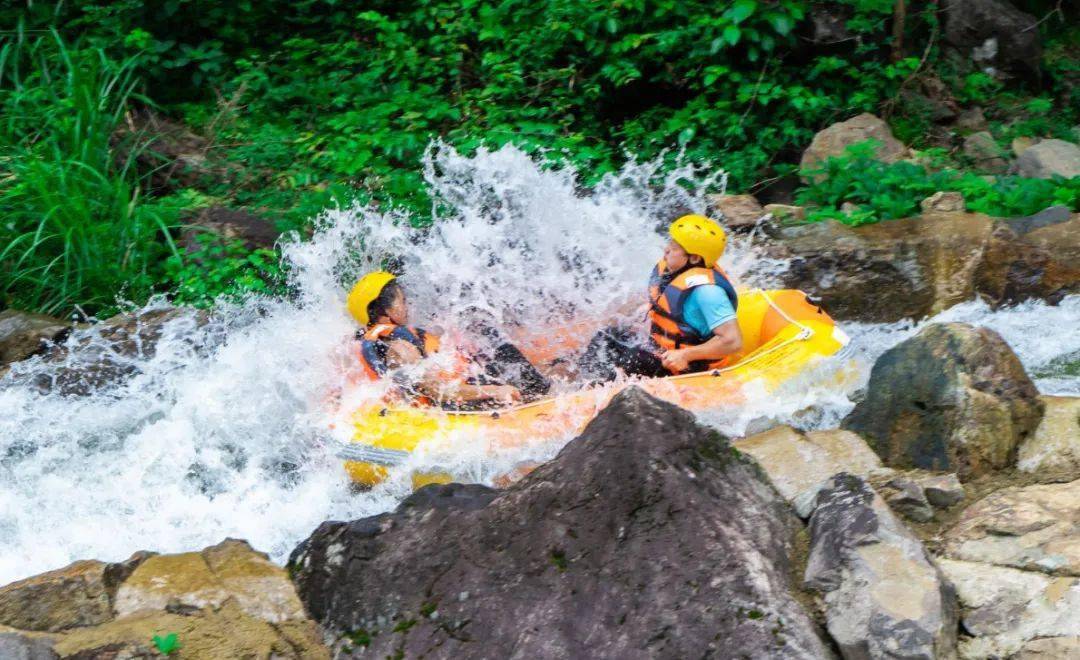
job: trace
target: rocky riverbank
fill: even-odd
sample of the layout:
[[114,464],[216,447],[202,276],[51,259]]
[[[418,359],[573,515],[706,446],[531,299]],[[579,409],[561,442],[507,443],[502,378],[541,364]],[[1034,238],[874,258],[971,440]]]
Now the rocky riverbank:
[[[124,562],[86,561],[0,587],[0,658],[120,658],[527,657],[779,657],[1042,658],[1079,652],[1080,628],[1074,613],[1080,594],[1080,397],[1042,396],[1006,342],[991,330],[953,323],[931,325],[881,355],[871,372],[866,394],[837,429],[805,431],[781,425],[749,437],[728,438],[698,424],[688,413],[631,389],[620,396],[552,460],[504,490],[462,484],[425,488],[379,516],[322,523],[293,553],[285,569],[238,539],[181,555],[139,552]],[[734,231],[750,237],[765,259],[787,262],[779,283],[813,292],[840,318],[871,322],[923,318],[978,296],[997,308],[1032,298],[1054,303],[1080,289],[1080,215],[1055,207],[1031,217],[1003,219],[965,211],[963,200],[946,191],[927,200],[921,216],[858,227],[832,222],[797,224],[805,209],[766,205],[748,196],[715,198],[714,209]],[[153,305],[87,326],[9,310],[0,313],[0,378],[31,393],[70,400],[124,395],[158,361],[170,369],[216,348],[227,333],[210,313]],[[180,461],[198,487],[213,490],[202,464]],[[42,449],[16,440],[0,458],[13,460]],[[835,135],[817,142],[823,158],[852,140]],[[880,131],[881,125],[863,117],[850,139]]]
[[[762,204],[751,195],[712,195],[712,211],[737,233],[757,230],[755,239],[766,255],[787,264],[779,278],[781,285],[814,293],[837,319],[883,322],[931,316],[960,302],[980,297],[996,307],[1034,298],[1056,302],[1080,289],[1080,215],[1063,206],[1051,206],[1031,216],[1000,218],[969,211],[962,193],[946,189],[927,197],[920,205],[921,213],[905,218],[854,226],[834,220],[806,223],[807,215],[814,209],[782,204]],[[909,150],[892,135],[887,123],[867,113],[822,130],[803,154],[804,165],[837,156],[862,140],[874,139],[881,143],[876,158],[887,163],[910,157]],[[1049,140],[1019,151],[1013,169],[1037,160],[1047,167],[1031,169],[1031,175],[1039,178],[1080,176],[1080,146],[1058,140]]]
[[456,484],[423,488],[390,513],[348,522],[325,522],[294,551],[285,570],[241,541],[229,540],[201,551],[166,556],[139,552],[123,563],[85,561],[0,588],[0,649],[2,657],[99,659],[162,657],[173,642],[172,657],[209,658],[264,657],[790,657],[1033,658],[1068,657],[1080,648],[1080,428],[1080,399],[1040,396],[1004,342],[994,332],[959,324],[938,324],[887,351],[874,367],[867,393],[838,430],[805,432],[781,426],[751,437],[730,439],[698,424],[688,413],[631,388],[618,397],[551,461],[504,490]]

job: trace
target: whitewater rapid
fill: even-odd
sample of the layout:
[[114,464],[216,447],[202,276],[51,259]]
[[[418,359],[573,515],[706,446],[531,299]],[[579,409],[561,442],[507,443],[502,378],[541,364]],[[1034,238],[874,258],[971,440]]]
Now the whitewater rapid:
[[[243,538],[280,561],[323,520],[356,518],[388,510],[410,491],[404,471],[370,492],[352,493],[334,447],[346,435],[334,394],[343,391],[345,409],[378,391],[348,386],[342,375],[343,347],[356,328],[342,306],[346,287],[361,274],[392,261],[399,263],[418,326],[448,326],[478,315],[526,341],[530,330],[570,319],[602,319],[637,295],[664,242],[657,229],[676,212],[705,212],[704,190],[724,185],[722,178],[687,166],[662,175],[659,163],[631,163],[584,193],[574,170],[542,166],[513,146],[467,158],[437,144],[424,160],[424,172],[432,194],[434,223],[426,229],[412,228],[406,215],[369,208],[332,209],[323,214],[312,239],[287,241],[283,248],[292,294],[287,300],[252,299],[240,304],[219,304],[203,325],[191,313],[169,323],[153,357],[133,360],[136,375],[118,386],[82,398],[41,393],[17,379],[56,371],[36,358],[19,364],[0,383],[0,584],[85,558],[121,560],[140,548],[169,553],[201,548],[228,536]],[[996,312],[977,302],[962,304],[920,324],[845,324],[865,373],[876,356],[931,321],[963,321],[994,328],[1013,346],[1043,393],[1080,394],[1075,365],[1080,358],[1080,295],[1053,307],[1035,301]],[[834,425],[853,406],[846,392],[808,387],[779,399],[762,397],[737,410],[719,410],[703,417],[726,433],[740,435],[767,417],[810,427]],[[767,285],[784,264],[764,262],[749,239],[735,237],[722,265],[745,285]],[[458,470],[485,483],[517,461],[546,459],[559,449],[558,443],[493,459],[479,452],[460,451]],[[95,329],[76,331],[68,342],[95,342]],[[168,306],[156,300],[144,312]]]

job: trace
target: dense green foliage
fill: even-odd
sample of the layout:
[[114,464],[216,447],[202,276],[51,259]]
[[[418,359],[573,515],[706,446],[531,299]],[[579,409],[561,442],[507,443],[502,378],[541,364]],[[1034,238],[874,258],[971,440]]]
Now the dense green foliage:
[[[866,110],[888,117],[898,137],[919,150],[940,146],[942,130],[932,115],[938,100],[920,90],[922,80],[942,81],[949,103],[985,106],[991,130],[1004,147],[1016,136],[1067,137],[1080,118],[1079,34],[1049,0],[1017,0],[1020,7],[1042,17],[1046,45],[1042,78],[1018,77],[1003,82],[942,48],[937,3],[910,4],[900,49],[892,42],[892,0],[845,0],[827,5],[849,36],[824,44],[813,42],[809,0],[618,0],[604,5],[584,0],[369,0],[276,0],[209,3],[196,0],[100,0],[81,3],[37,2],[0,9],[0,22],[26,29],[2,38],[6,62],[20,62],[19,74],[0,78],[0,101],[6,114],[1,156],[19,173],[0,181],[7,236],[24,238],[2,254],[4,303],[60,311],[82,302],[93,311],[121,291],[135,300],[161,289],[201,302],[235,288],[271,289],[279,276],[260,253],[251,261],[234,246],[216,246],[224,254],[181,254],[170,245],[190,201],[243,207],[275,219],[281,229],[298,229],[331,200],[371,199],[412,208],[420,219],[430,206],[420,182],[419,158],[435,136],[463,150],[512,142],[555,162],[571,162],[590,180],[618,166],[629,152],[642,158],[682,158],[729,169],[732,189],[753,192],[793,176],[800,153],[818,129]],[[830,182],[799,193],[828,215],[844,200],[862,207],[850,221],[872,221],[909,213],[926,189],[945,183],[974,196],[968,205],[1001,215],[1027,211],[1049,199],[1075,202],[1075,187],[1008,180],[989,185],[950,152],[934,171],[905,163],[882,169],[856,155],[837,167]],[[137,134],[121,149],[109,140],[127,107],[148,106],[182,121],[210,140],[210,172],[192,189],[164,191],[147,200],[144,168],[136,172]],[[64,122],[85,127],[90,120],[67,109],[79,92],[63,89],[62,80],[99,87],[92,129],[78,145],[65,138]],[[70,61],[97,63],[85,68],[65,68]]]
[[[953,191],[963,194],[968,210],[1000,216],[1028,216],[1053,205],[1064,205],[1074,209],[1080,208],[1080,178],[1033,179],[1014,176],[985,177],[973,172],[962,172],[948,167],[938,168],[906,161],[887,164],[873,158],[877,143],[870,140],[848,148],[842,156],[829,158],[821,167],[802,172],[812,182],[799,190],[796,199],[801,204],[816,208],[808,215],[808,220],[836,219],[851,225],[908,217],[918,214],[920,201],[939,191]],[[857,210],[845,213],[840,208],[845,202],[855,205]]]
[[260,294],[281,292],[284,285],[284,278],[276,251],[263,248],[248,250],[241,241],[223,242],[215,236],[204,234],[196,237],[197,248],[183,257],[175,255],[167,260],[165,267],[167,277],[172,284],[175,301],[182,304],[198,304],[232,291],[254,292]]
[[5,221],[0,226],[0,262],[5,268],[0,293],[9,304],[55,312],[68,312],[76,303],[91,307],[111,304],[117,291],[136,298],[145,297],[152,287],[151,265],[172,248],[162,209],[142,201],[132,164],[140,147],[137,141],[126,144],[127,154],[119,164],[111,139],[137,86],[131,60],[115,64],[98,48],[71,52],[55,34],[27,43],[11,42],[0,49],[0,105],[4,113],[0,131],[0,151],[8,169],[0,181],[0,207]]

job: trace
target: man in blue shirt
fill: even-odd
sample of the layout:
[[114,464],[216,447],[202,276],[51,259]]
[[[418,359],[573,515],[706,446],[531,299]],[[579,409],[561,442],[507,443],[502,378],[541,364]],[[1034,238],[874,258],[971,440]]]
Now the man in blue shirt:
[[[687,324],[694,328],[703,337],[710,337],[720,326],[736,320],[736,311],[727,293],[719,286],[711,284],[706,284],[691,289],[684,304],[683,311],[683,316]],[[731,329],[737,329],[737,322]]]
[[579,364],[583,373],[594,380],[609,380],[617,376],[616,368],[626,373],[653,377],[694,372],[723,367],[731,356],[742,350],[742,337],[736,317],[738,299],[734,287],[716,263],[726,247],[726,235],[720,226],[704,216],[688,215],[679,218],[670,227],[671,240],[665,248],[663,257],[654,268],[649,283],[649,341],[644,341],[627,328],[607,328],[593,337]]

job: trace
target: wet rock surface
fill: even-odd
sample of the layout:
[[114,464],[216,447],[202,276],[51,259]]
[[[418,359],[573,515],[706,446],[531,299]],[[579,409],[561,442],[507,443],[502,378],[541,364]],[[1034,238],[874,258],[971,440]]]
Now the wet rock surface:
[[946,554],[951,558],[1043,573],[1056,576],[1080,577],[1080,480],[1066,483],[1004,488],[989,495],[965,509],[959,520],[944,536]]
[[824,307],[836,318],[890,323],[905,318],[919,319],[980,296],[993,305],[1009,304],[1035,297],[1055,302],[1065,295],[1080,290],[1080,215],[1069,215],[1067,209],[1039,219],[996,220],[982,214],[957,212],[929,212],[920,216],[854,227],[832,221],[780,227],[772,231],[766,251],[790,264],[780,276],[785,287],[802,289],[821,299]]
[[1042,397],[1045,407],[1044,417],[1033,435],[1019,449],[1017,466],[1020,470],[1039,475],[1041,480],[1070,479],[1080,478],[1080,397],[1067,397],[1045,396]]
[[[779,260],[787,260],[789,266],[780,276],[785,287],[801,289],[822,300],[822,304],[834,318],[888,321],[925,316],[935,306],[936,292],[923,264],[921,243],[911,240],[911,232],[921,226],[918,221],[899,220],[874,224],[872,230],[856,229],[831,221],[783,227],[776,232],[771,250]],[[955,227],[964,232],[964,243],[968,232],[983,232],[977,221],[964,223]],[[957,297],[967,297],[967,291],[959,291]],[[934,241],[943,240],[940,234]],[[866,295],[873,290],[877,295]]]
[[70,330],[71,326],[58,319],[49,316],[8,309],[0,312],[0,370],[8,364],[22,360],[45,351],[51,343],[61,341]]
[[0,588],[0,625],[31,631],[56,632],[78,627],[97,625],[113,618],[112,608],[118,584],[147,557],[147,553],[136,553],[128,561],[112,564],[91,560],[77,561],[66,567],[18,581]]
[[1080,630],[1080,617],[1075,616],[1080,606],[1080,582],[1075,578],[1055,578],[1031,572],[970,562],[942,559],[940,563],[942,570],[954,584],[963,608],[962,624],[965,635],[959,641],[960,656],[966,658],[1021,657],[1072,658],[1071,652],[1080,649],[1076,644]]
[[880,459],[861,437],[851,432],[840,430],[801,432],[788,426],[781,426],[734,442],[736,449],[753,457],[761,466],[777,490],[790,502],[801,517],[807,518],[813,510],[818,490],[837,473],[846,472],[864,476],[881,467]]
[[949,658],[954,653],[958,611],[954,589],[930,558],[920,541],[911,534],[865,481],[852,474],[836,475],[818,495],[817,504],[810,522],[811,546],[805,577],[806,585],[824,595],[828,629],[845,658]]
[[932,507],[923,490],[917,483],[907,477],[897,477],[886,483],[881,493],[891,509],[905,518],[918,522],[928,522],[933,519],[934,515]]
[[64,395],[84,395],[121,385],[140,372],[138,362],[155,355],[159,340],[164,336],[184,338],[192,350],[196,350],[197,330],[209,321],[209,314],[201,310],[168,307],[164,308],[147,308],[138,312],[121,314],[80,330],[65,341],[50,348],[37,358],[41,362],[27,366],[26,372],[14,367],[11,375],[16,383],[27,383],[42,392],[57,392]]
[[392,513],[350,522],[326,522],[292,554],[289,566],[306,607],[338,641],[337,650],[346,657],[350,650],[374,657],[623,657],[830,657],[829,651],[809,617],[790,594],[789,558],[799,521],[752,462],[736,453],[722,436],[697,425],[688,413],[631,388],[622,393],[558,456],[505,491],[455,485],[425,487]]
[[974,291],[995,305],[1012,304],[1031,298],[1041,298],[1053,303],[1059,302],[1065,295],[1077,291],[1080,284],[1080,261],[1075,261],[1075,255],[1080,252],[1080,234],[1075,233],[1080,227],[1080,214],[1063,219],[1059,212],[1061,207],[1052,207],[1042,213],[1012,221],[998,221],[983,248],[983,257],[974,274]]
[[59,657],[47,640],[33,638],[18,633],[0,632],[0,658],[7,660],[57,660]]
[[1043,416],[1043,401],[1014,353],[999,335],[991,330],[958,323],[928,325],[915,336],[884,352],[872,369],[866,396],[843,421],[843,427],[863,436],[889,467],[955,471],[962,480],[1013,466],[1018,446],[1033,434]]

